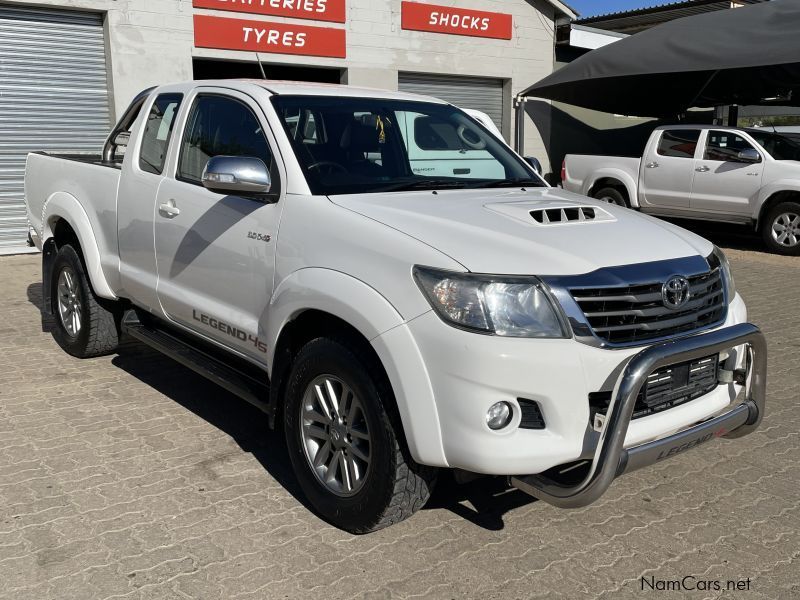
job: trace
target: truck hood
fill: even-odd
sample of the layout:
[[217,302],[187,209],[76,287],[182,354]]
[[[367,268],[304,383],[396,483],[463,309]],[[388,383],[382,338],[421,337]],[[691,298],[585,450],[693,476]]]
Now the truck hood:
[[339,195],[329,197],[335,204],[407,234],[451,257],[471,272],[514,274],[565,275],[585,273],[606,267],[710,254],[713,248],[711,243],[679,227],[625,208],[607,204],[556,188],[538,188],[527,190],[447,190],[376,194]]

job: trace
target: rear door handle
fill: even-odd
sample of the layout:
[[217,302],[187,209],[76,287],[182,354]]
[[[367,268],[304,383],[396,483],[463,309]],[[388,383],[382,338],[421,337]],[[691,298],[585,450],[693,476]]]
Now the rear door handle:
[[180,209],[177,207],[174,199],[170,199],[168,202],[159,204],[159,212],[168,217],[174,217],[180,214]]
[[646,168],[657,168],[659,167],[659,163],[654,161],[646,164]]
[[699,167],[698,167],[694,170],[697,172],[707,172],[711,169],[710,168],[704,165]]

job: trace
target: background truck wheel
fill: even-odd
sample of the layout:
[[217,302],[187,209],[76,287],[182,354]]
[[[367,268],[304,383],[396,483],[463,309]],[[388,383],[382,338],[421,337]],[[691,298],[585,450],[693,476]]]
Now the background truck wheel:
[[59,250],[53,265],[51,289],[51,301],[56,324],[52,334],[57,342],[67,353],[80,358],[87,358],[107,354],[115,350],[119,341],[118,321],[114,312],[100,304],[101,300],[94,295],[79,255],[71,245],[64,245]]
[[766,245],[771,252],[786,255],[800,255],[800,203],[789,201],[780,203],[770,209],[761,224],[761,234]]
[[306,344],[298,353],[288,381],[283,422],[290,458],[298,480],[309,502],[320,515],[335,526],[353,533],[366,533],[380,529],[408,518],[423,506],[428,499],[435,480],[436,470],[415,464],[398,436],[400,424],[395,425],[387,407],[392,400],[392,391],[386,378],[370,356],[348,341],[318,338]]
[[599,200],[624,207],[628,207],[630,206],[624,194],[615,188],[609,187],[604,187],[594,192],[593,197]]

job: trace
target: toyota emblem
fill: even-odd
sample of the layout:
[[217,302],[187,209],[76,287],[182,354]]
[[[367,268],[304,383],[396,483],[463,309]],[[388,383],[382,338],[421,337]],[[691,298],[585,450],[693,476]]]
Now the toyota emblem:
[[679,275],[674,275],[665,282],[662,287],[662,300],[665,307],[673,310],[677,310],[684,306],[688,301],[690,297],[690,285],[687,278]]

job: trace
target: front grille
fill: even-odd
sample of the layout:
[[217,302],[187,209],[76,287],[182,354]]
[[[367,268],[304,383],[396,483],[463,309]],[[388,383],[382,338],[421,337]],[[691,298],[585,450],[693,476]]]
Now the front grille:
[[677,310],[670,309],[663,304],[662,295],[663,282],[621,287],[573,288],[570,293],[583,312],[595,335],[610,343],[634,343],[697,330],[714,325],[724,319],[725,311],[723,283],[719,267],[710,272],[688,278],[690,286],[690,296],[685,306]]
[[[638,418],[675,407],[695,399],[712,391],[718,384],[718,355],[715,355],[664,367],[649,375],[645,384],[637,397],[632,418]],[[596,415],[605,415],[611,400],[611,392],[595,392],[589,394],[590,412],[593,423]]]

